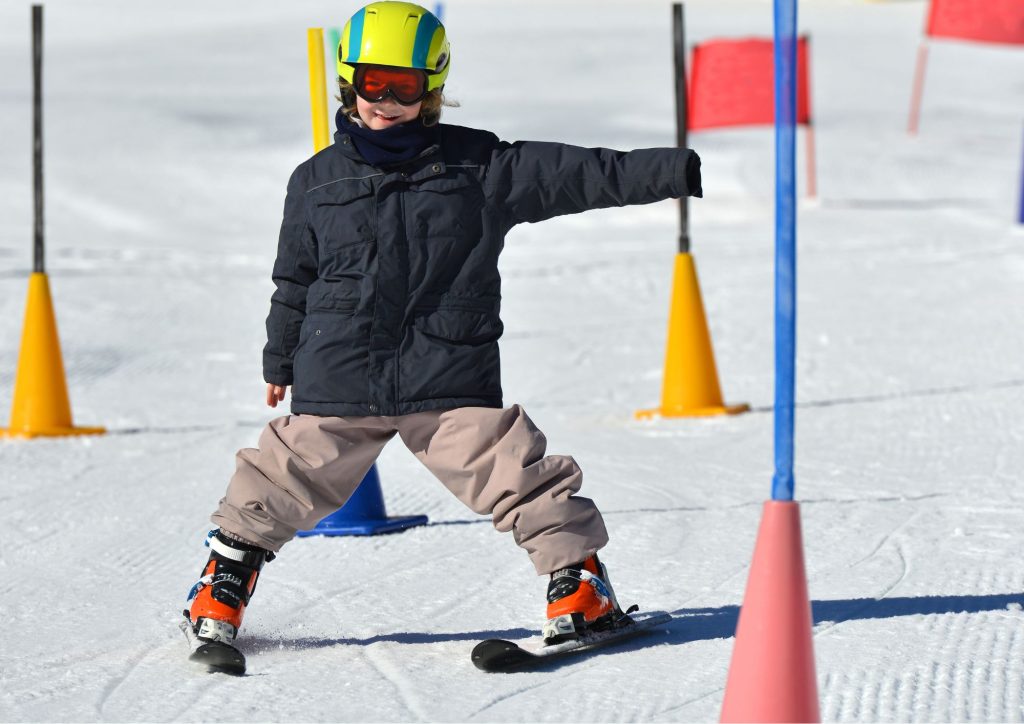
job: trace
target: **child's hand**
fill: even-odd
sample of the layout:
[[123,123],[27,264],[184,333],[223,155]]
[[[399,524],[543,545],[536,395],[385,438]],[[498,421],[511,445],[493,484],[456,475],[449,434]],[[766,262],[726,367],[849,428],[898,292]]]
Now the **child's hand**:
[[268,406],[275,408],[279,402],[284,400],[285,394],[287,387],[268,383],[267,386],[267,396],[266,400]]

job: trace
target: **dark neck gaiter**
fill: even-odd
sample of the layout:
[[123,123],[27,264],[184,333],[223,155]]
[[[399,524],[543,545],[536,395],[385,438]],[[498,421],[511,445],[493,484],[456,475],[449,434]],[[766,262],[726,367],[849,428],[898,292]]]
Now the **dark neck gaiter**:
[[350,119],[340,108],[335,116],[338,131],[351,136],[356,149],[367,162],[377,167],[395,166],[414,159],[426,149],[439,142],[439,129],[438,125],[426,127],[419,118],[384,130],[373,130],[359,125]]

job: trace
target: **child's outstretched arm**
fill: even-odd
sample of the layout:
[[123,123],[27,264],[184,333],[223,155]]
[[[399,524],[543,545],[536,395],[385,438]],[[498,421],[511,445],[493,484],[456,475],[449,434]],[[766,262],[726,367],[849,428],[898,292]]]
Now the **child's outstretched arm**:
[[[311,226],[308,222],[305,206],[308,171],[301,165],[292,175],[289,181],[276,259],[272,276],[276,289],[271,298],[270,310],[266,321],[267,343],[263,351],[263,367],[264,379],[269,385],[283,388],[292,384],[292,359],[306,310],[306,299],[308,288],[317,278],[317,242]],[[271,407],[270,395],[268,390],[268,403]]]
[[598,208],[650,203],[664,199],[702,195],[699,157],[691,149],[657,148],[624,152],[601,148],[586,148],[557,143],[537,142],[500,143],[494,149],[487,171],[486,186],[497,202],[504,207],[510,226]]

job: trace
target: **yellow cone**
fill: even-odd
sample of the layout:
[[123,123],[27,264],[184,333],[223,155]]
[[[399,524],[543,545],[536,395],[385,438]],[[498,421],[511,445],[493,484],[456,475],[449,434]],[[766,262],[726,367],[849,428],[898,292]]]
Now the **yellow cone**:
[[747,404],[724,405],[694,262],[690,253],[680,253],[676,255],[669,321],[668,338],[661,404],[659,408],[636,411],[637,419],[649,419],[656,416],[669,417],[696,417],[738,413],[750,410]]
[[59,436],[104,433],[103,427],[75,428],[73,424],[55,317],[46,274],[37,272],[30,275],[28,296],[9,429],[0,429],[0,437],[15,437]]

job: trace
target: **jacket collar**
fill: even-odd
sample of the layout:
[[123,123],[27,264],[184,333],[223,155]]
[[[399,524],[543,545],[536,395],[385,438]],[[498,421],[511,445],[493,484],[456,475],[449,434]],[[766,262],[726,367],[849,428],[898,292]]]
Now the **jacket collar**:
[[[446,165],[442,159],[441,144],[433,144],[425,149],[417,156],[404,164],[392,169],[377,169],[383,170],[387,173],[393,173],[403,179],[412,182],[439,175],[445,173]],[[377,168],[367,162],[355,148],[350,134],[338,130],[334,135],[335,142],[333,147],[348,159],[365,166],[372,168]]]
[[436,126],[425,126],[420,118],[381,130],[373,130],[367,127],[356,114],[348,115],[343,108],[339,108],[334,119],[337,130],[350,136],[351,145],[370,165],[386,170],[399,168],[420,157],[426,149],[439,143],[440,129]]

